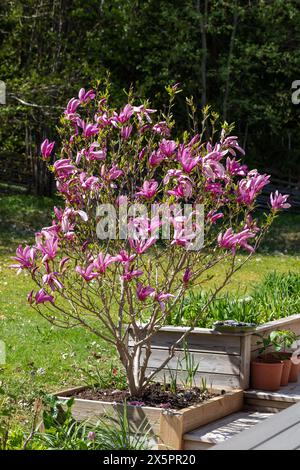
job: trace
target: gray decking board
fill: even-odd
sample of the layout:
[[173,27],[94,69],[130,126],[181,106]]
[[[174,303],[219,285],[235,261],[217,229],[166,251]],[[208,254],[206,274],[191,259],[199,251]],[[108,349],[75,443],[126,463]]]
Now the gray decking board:
[[248,430],[243,431],[242,433],[221,444],[212,447],[210,450],[294,450],[300,448],[300,403],[297,403],[271,417],[265,421]]
[[287,385],[282,387],[276,392],[271,392],[251,389],[245,391],[245,398],[255,398],[267,400],[281,401],[292,402],[296,402],[300,401],[300,381],[295,383],[290,383]]
[[255,411],[240,411],[230,415],[186,433],[183,438],[185,441],[204,442],[212,445],[220,443],[238,434],[247,430],[274,415],[271,413],[263,413]]

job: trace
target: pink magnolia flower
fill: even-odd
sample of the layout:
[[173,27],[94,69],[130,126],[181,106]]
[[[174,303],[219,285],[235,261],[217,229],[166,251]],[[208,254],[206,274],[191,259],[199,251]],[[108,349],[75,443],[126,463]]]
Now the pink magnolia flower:
[[192,196],[193,190],[192,184],[190,180],[186,179],[180,179],[179,184],[172,190],[168,190],[168,194],[170,195],[174,195],[177,199],[184,198],[188,199]]
[[243,202],[248,205],[251,205],[254,201],[259,192],[269,183],[270,176],[265,174],[258,174],[257,170],[253,170],[248,173],[246,178],[242,179],[239,183],[238,191],[239,193],[239,200]]
[[252,253],[254,250],[254,248],[246,242],[249,240],[247,239],[255,237],[255,233],[247,228],[240,232],[241,233],[234,234],[232,228],[228,228],[223,235],[221,232],[218,237],[218,243],[220,247],[227,249],[231,249],[234,254],[237,247],[241,247]]
[[120,134],[122,139],[127,140],[128,140],[132,132],[133,128],[133,126],[131,125],[129,126],[125,126],[121,128],[121,130]]
[[271,206],[274,211],[277,211],[281,209],[287,209],[291,207],[291,203],[290,205],[287,201],[289,195],[283,195],[278,192],[278,190],[276,190],[275,193],[271,193],[270,196],[270,200]]
[[143,239],[139,240],[137,239],[129,238],[129,243],[131,248],[135,250],[136,253],[141,255],[142,254],[150,248],[150,247],[156,243],[157,239],[156,237],[151,237],[148,239]]
[[151,181],[144,181],[143,186],[139,188],[138,187],[139,191],[134,195],[138,196],[143,197],[147,199],[150,199],[154,197],[157,191],[158,186],[158,182],[154,180],[149,180]]
[[82,189],[87,190],[94,189],[98,182],[99,182],[99,178],[93,176],[89,176],[84,172],[82,172],[79,177]]
[[160,135],[166,136],[166,137],[170,136],[170,130],[166,121],[161,121],[153,126],[152,129],[154,132]]
[[98,161],[104,160],[106,158],[106,154],[107,152],[105,148],[100,149],[100,144],[97,142],[93,142],[89,148],[87,156],[88,160],[91,161],[97,160]]
[[182,144],[179,148],[178,155],[177,157],[182,166],[183,170],[187,173],[190,173],[197,165],[201,157],[199,156],[195,158],[192,158],[190,150],[191,149],[185,148]]
[[96,259],[95,259],[93,263],[95,270],[101,274],[104,274],[106,270],[109,265],[116,261],[116,257],[114,257],[108,254],[104,256],[103,253],[100,252]]
[[158,302],[160,306],[162,311],[164,311],[166,307],[165,303],[164,301],[169,299],[170,298],[174,297],[174,295],[170,293],[166,293],[160,292],[155,295],[155,300],[158,301]]
[[143,123],[143,119],[146,118],[146,119],[150,124],[152,121],[150,115],[151,114],[155,113],[157,110],[148,108],[145,107],[145,105],[141,105],[139,106],[135,106],[132,108],[134,113],[136,113],[137,116],[140,123]]
[[138,155],[139,160],[142,160],[144,157],[147,151],[147,148],[145,147],[144,146],[140,152],[139,153],[139,157]]
[[114,121],[113,122],[113,118],[108,116],[107,112],[102,113],[104,114],[98,115],[96,117],[96,121],[98,124],[100,128],[104,128],[111,125]]
[[73,174],[76,170],[76,167],[72,164],[70,159],[60,159],[53,164],[55,172],[59,178],[67,178]]
[[235,158],[231,159],[230,157],[227,157],[226,162],[226,170],[229,174],[233,175],[246,176],[247,174],[248,168],[247,170],[247,165],[241,165],[237,160],[236,162]]
[[17,274],[19,274],[22,270],[23,269],[33,269],[35,264],[35,261],[36,249],[29,246],[25,246],[24,250],[22,246],[23,245],[19,245],[16,251],[16,256],[12,258],[19,264],[16,264],[12,265],[9,267],[18,269]]
[[115,112],[116,119],[119,123],[123,124],[128,121],[133,114],[134,110],[134,109],[131,104],[127,104],[119,114],[118,116]]
[[45,304],[43,303],[49,302],[54,303],[54,297],[46,292],[43,288],[37,292],[35,296],[35,300],[36,304]]
[[208,156],[204,156],[202,160],[202,167],[204,175],[209,179],[213,181],[217,178],[223,178],[225,175],[225,169],[223,165],[219,162],[218,161],[211,158],[208,158]]
[[168,170],[165,177],[164,178],[164,184],[168,184],[169,182],[172,178],[179,179],[188,179],[190,182],[190,179],[186,176],[183,174],[182,170],[176,169],[172,169]]
[[54,147],[55,143],[55,141],[51,142],[50,143],[48,139],[46,139],[42,142],[41,147],[41,152],[43,160],[48,160],[50,157]]
[[221,183],[217,182],[212,182],[208,181],[205,186],[205,190],[211,193],[216,196],[219,196],[223,194],[224,193],[224,189]]
[[77,125],[82,128],[83,132],[83,136],[87,138],[91,137],[99,133],[99,129],[98,129],[97,125],[91,123],[87,123],[83,120],[81,119],[77,119]]
[[111,181],[115,180],[121,176],[123,175],[123,171],[119,169],[116,165],[117,164],[113,164],[111,168],[105,174],[105,168],[106,167],[102,166],[101,171],[101,176],[102,176],[109,181]]
[[212,210],[210,211],[209,211],[206,217],[206,220],[212,224],[215,224],[217,220],[218,220],[224,217],[224,214],[221,212],[217,213],[216,211]]
[[61,274],[57,272],[50,272],[48,273],[43,275],[42,278],[43,284],[48,284],[52,291],[54,291],[58,288],[59,289],[64,289],[64,285],[60,281],[58,278]]
[[155,293],[155,289],[148,285],[149,286],[143,286],[142,283],[139,282],[137,285],[137,289],[136,290],[138,299],[141,301],[145,301],[147,297],[151,296]]
[[243,149],[238,145],[238,137],[236,136],[229,136],[224,139],[221,139],[222,147],[223,148],[228,149],[229,154],[230,153],[234,156],[236,156],[236,151],[234,150],[237,150],[244,155],[245,155],[245,153]]
[[152,166],[157,166],[165,159],[165,155],[160,151],[159,150],[157,151],[153,151],[150,156],[149,160],[149,164]]
[[190,232],[183,228],[175,228],[173,236],[173,241],[172,239],[171,245],[175,245],[185,247],[197,236],[194,232]]
[[126,252],[125,250],[121,250],[119,254],[115,257],[115,261],[121,262],[123,264],[132,262],[135,259],[136,255],[134,254],[131,255]]
[[86,282],[89,282],[99,276],[99,273],[95,272],[94,269],[94,264],[93,262],[85,269],[79,266],[76,266],[75,271],[80,275],[81,275]]
[[175,141],[171,140],[162,139],[162,140],[159,145],[159,149],[162,154],[166,157],[168,158],[172,156],[175,152],[177,148],[177,145]]
[[66,265],[69,261],[70,259],[69,257],[66,257],[62,258],[62,259],[59,264],[59,269],[63,274],[66,269]]
[[192,276],[192,273],[190,267],[187,267],[183,276],[183,282],[184,284],[188,284]]
[[27,300],[30,305],[32,305],[34,301],[33,297],[34,293],[34,290],[31,290],[29,294],[27,296]]
[[40,251],[43,257],[42,260],[43,264],[45,261],[52,260],[56,257],[58,250],[58,238],[56,237],[49,237],[43,242],[45,243],[38,242],[36,246],[36,249]]
[[84,88],[82,88],[79,90],[78,97],[81,103],[86,103],[95,98],[96,94],[95,93],[92,89],[86,92]]
[[132,268],[130,268],[128,262],[126,265],[125,263],[125,268],[124,273],[121,277],[122,279],[126,281],[130,281],[135,278],[140,276],[143,275],[143,271],[139,270],[135,270]]
[[76,118],[78,117],[78,113],[77,115],[76,111],[80,103],[80,100],[78,99],[72,98],[68,103],[66,108],[64,112],[66,119],[70,120],[71,121],[76,120]]

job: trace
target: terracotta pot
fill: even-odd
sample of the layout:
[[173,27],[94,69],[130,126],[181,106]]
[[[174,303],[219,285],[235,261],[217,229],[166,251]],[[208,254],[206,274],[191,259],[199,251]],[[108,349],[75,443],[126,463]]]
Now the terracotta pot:
[[283,367],[281,381],[281,386],[287,385],[289,381],[289,378],[292,364],[290,358],[286,358],[288,359],[282,359],[283,363]]
[[257,359],[251,362],[251,387],[255,389],[270,391],[275,391],[280,388],[283,368],[283,361],[271,362],[269,359],[269,362],[263,362],[263,359]]
[[[294,364],[291,360],[292,353],[290,352],[281,352],[277,353],[273,353],[273,356],[279,359],[284,361],[283,373],[281,385],[286,385],[289,382],[297,382],[300,370],[300,364]],[[286,378],[288,367],[285,363],[287,359],[289,359],[291,364],[289,368],[290,370],[287,383]]]

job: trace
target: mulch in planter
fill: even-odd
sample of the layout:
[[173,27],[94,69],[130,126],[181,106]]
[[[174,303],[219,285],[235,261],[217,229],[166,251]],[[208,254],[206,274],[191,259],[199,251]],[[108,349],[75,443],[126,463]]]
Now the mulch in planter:
[[167,385],[165,390],[160,383],[149,385],[141,397],[130,396],[129,390],[101,389],[94,389],[90,388],[78,392],[73,395],[76,398],[92,400],[98,400],[108,402],[122,403],[126,400],[127,404],[135,406],[147,406],[166,409],[181,409],[198,404],[220,394],[224,394],[225,390],[218,393],[213,393],[206,390],[204,391],[199,388],[195,387],[191,389],[178,389],[176,393],[172,393],[169,386]]

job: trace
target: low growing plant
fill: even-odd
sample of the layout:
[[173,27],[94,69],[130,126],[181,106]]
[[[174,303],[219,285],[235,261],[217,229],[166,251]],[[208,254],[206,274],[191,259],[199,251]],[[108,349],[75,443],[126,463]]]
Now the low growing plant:
[[[258,284],[254,285],[248,294],[242,293],[238,293],[234,294],[228,293],[218,296],[210,303],[205,312],[199,320],[197,326],[202,327],[212,327],[215,321],[234,320],[249,323],[261,324],[294,314],[300,311],[300,275],[294,272],[284,273],[271,272],[267,274],[263,281]],[[175,309],[169,320],[172,325],[191,325],[213,292],[207,291],[201,291],[196,293],[191,293],[184,301],[181,306]]]
[[288,330],[275,330],[270,332],[266,337],[260,334],[261,340],[257,342],[257,345],[260,345],[259,354],[264,354],[270,347],[276,352],[284,351],[288,348],[290,348],[297,338],[296,334],[292,331]]

